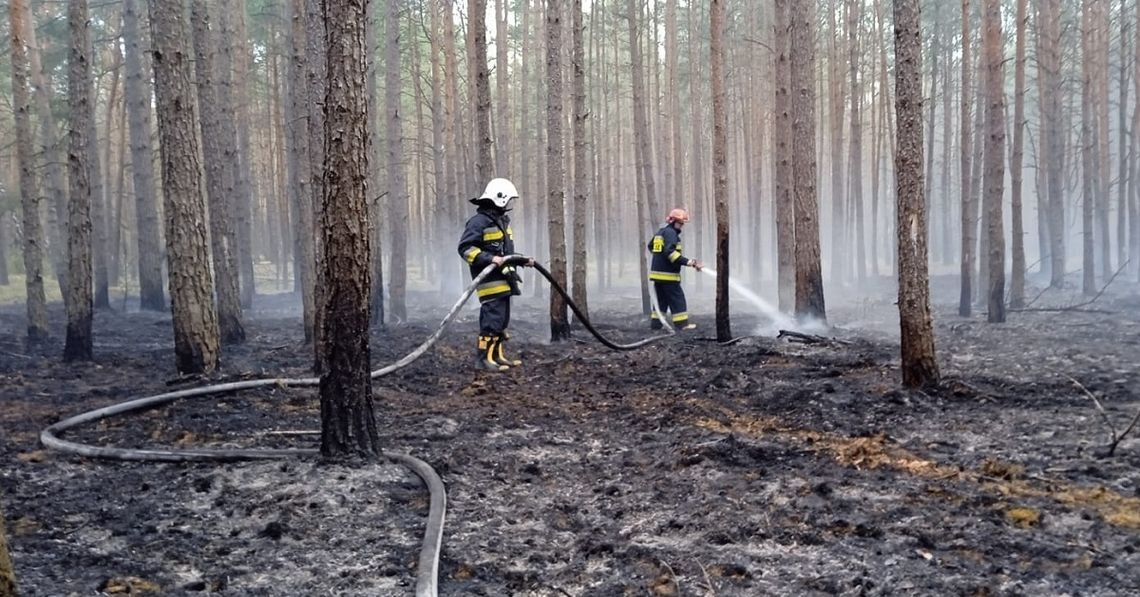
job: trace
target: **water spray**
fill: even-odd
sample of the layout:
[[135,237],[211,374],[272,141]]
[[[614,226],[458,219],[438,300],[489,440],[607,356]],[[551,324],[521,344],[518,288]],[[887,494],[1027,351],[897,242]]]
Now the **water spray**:
[[[749,289],[730,277],[728,283],[730,288],[744,298],[762,313],[766,317],[771,320],[772,326],[777,329],[789,329],[794,330],[799,327],[796,321],[782,312]],[[717,273],[713,268],[705,267],[697,271],[716,279]]]

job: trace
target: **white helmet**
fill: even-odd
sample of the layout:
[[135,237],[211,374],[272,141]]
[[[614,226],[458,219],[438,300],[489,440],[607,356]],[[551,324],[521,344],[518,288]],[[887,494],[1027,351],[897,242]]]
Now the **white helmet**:
[[491,202],[497,207],[501,209],[507,209],[513,200],[518,198],[518,193],[515,185],[505,178],[495,178],[488,183],[483,193],[479,198],[472,200],[473,204],[486,200]]

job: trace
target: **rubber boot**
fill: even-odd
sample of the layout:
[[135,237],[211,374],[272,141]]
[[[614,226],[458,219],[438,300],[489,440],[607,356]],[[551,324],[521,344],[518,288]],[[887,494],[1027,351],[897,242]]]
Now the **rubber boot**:
[[502,366],[513,366],[517,367],[522,365],[522,361],[520,360],[509,359],[505,356],[503,346],[509,337],[505,333],[495,338],[493,352],[495,361]]
[[494,336],[486,335],[480,335],[478,339],[478,346],[476,362],[476,368],[488,371],[506,371],[509,367],[502,365],[495,361],[494,356],[494,352],[496,345],[496,340]]

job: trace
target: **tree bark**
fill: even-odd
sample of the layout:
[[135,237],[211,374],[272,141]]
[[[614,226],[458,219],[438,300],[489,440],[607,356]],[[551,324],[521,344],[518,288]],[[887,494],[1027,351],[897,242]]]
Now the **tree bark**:
[[230,83],[229,103],[236,134],[235,158],[231,166],[235,174],[232,210],[235,215],[236,257],[240,275],[240,290],[241,306],[246,309],[251,308],[256,289],[254,266],[253,231],[253,206],[257,205],[256,187],[253,183],[253,157],[249,126],[252,116],[249,93],[249,37],[246,21],[246,0],[226,0],[220,3],[222,7],[221,20],[226,38],[221,45],[228,64],[222,74]]
[[726,106],[725,57],[724,38],[726,15],[726,0],[710,0],[710,73],[712,92],[713,114],[713,172],[717,236],[716,257],[717,268],[715,310],[717,341],[725,342],[731,339],[729,300],[729,230],[727,140],[728,120]]
[[218,322],[213,302],[213,283],[208,266],[208,251],[206,242],[205,209],[200,183],[201,175],[199,142],[196,133],[197,118],[191,81],[190,50],[181,0],[153,0],[149,3],[156,105],[160,141],[170,294],[172,305],[176,366],[181,374],[210,372],[217,367],[219,356]]
[[1095,152],[1096,144],[1096,125],[1093,104],[1096,98],[1093,88],[1095,81],[1095,53],[1092,26],[1093,0],[1083,0],[1081,12],[1082,52],[1081,119],[1082,193],[1081,197],[1082,219],[1082,291],[1086,296],[1096,293],[1095,270],[1094,206],[1097,201],[1099,181]]
[[1017,0],[1016,9],[1015,76],[1013,138],[1013,150],[1010,163],[1011,175],[1012,265],[1010,295],[1010,307],[1016,309],[1024,307],[1026,259],[1024,248],[1024,233],[1022,213],[1023,155],[1025,118],[1024,111],[1025,76],[1025,59],[1026,0]]
[[987,213],[988,263],[987,320],[992,323],[1005,322],[1005,248],[1002,203],[1004,192],[1005,162],[1005,122],[1004,59],[1001,14],[1001,0],[984,0],[985,13],[984,22],[985,50],[986,54],[987,140],[985,151],[985,209]]
[[588,115],[586,101],[584,52],[582,35],[583,31],[582,0],[572,0],[571,6],[572,20],[571,26],[573,65],[573,98],[574,124],[572,145],[573,149],[574,199],[572,296],[581,311],[588,316],[587,283],[587,264],[588,176],[586,126]]
[[791,151],[791,115],[789,95],[790,72],[789,51],[789,15],[788,0],[775,0],[774,50],[775,64],[775,99],[774,103],[775,123],[773,130],[775,153],[775,197],[779,309],[783,312],[792,312],[795,306],[795,229]]
[[495,0],[496,28],[496,59],[495,68],[496,72],[497,102],[495,114],[498,124],[495,130],[495,159],[496,171],[505,175],[509,174],[513,176],[510,151],[514,140],[511,134],[511,117],[509,97],[509,84],[511,72],[508,56],[510,50],[508,20],[509,7],[507,0]]
[[898,295],[901,347],[901,367],[904,386],[913,388],[936,384],[939,380],[930,307],[923,168],[923,149],[921,49],[919,0],[894,0],[894,19],[895,23],[897,151],[895,155],[899,286]]
[[42,267],[42,255],[43,235],[39,209],[39,197],[35,187],[34,156],[31,122],[31,102],[28,85],[29,75],[27,32],[31,25],[27,0],[11,0],[9,7],[11,42],[13,104],[16,134],[16,146],[22,214],[26,301],[26,338],[29,343],[38,343],[48,338],[46,303]]
[[[9,552],[6,535],[6,526],[2,507],[0,509],[0,597],[17,597],[18,593],[15,572]],[[10,7],[14,4],[22,0],[11,0]],[[14,41],[16,28],[12,28]]]
[[236,138],[229,138],[227,129],[223,124],[222,113],[231,109],[233,105],[224,105],[221,100],[219,79],[226,75],[220,73],[225,61],[219,60],[213,49],[216,43],[228,44],[221,34],[211,36],[211,23],[206,0],[193,0],[191,11],[199,121],[204,159],[211,249],[220,337],[223,346],[244,343],[245,334],[242,318],[237,257],[237,240],[234,225],[234,198],[232,179],[226,174],[235,156]]
[[[548,232],[550,256],[550,271],[557,283],[565,288],[567,279],[564,209],[565,190],[563,164],[563,77],[561,61],[562,43],[562,0],[546,0],[546,29],[547,39],[546,56],[547,98],[547,165],[548,203]],[[552,341],[561,341],[569,338],[570,333],[566,303],[558,292],[550,292],[550,324]]]
[[389,193],[386,198],[391,232],[389,271],[389,311],[397,321],[407,321],[406,295],[408,220],[408,192],[404,162],[403,131],[401,112],[401,94],[402,84],[400,50],[400,29],[399,12],[402,0],[388,0],[386,20],[386,69],[385,82],[387,156],[387,181]]
[[290,165],[290,175],[293,197],[295,237],[294,252],[295,273],[300,277],[302,298],[304,335],[306,343],[313,342],[315,337],[316,291],[315,287],[316,261],[314,210],[312,199],[312,161],[308,106],[307,59],[307,41],[305,0],[293,0],[291,5],[292,39],[289,84],[289,115],[287,128],[291,140]]
[[366,182],[368,174],[368,99],[365,80],[367,71],[366,51],[367,0],[325,0],[324,24],[327,38],[327,86],[324,140],[326,145],[321,211],[321,227],[325,251],[320,283],[325,289],[327,315],[321,318],[321,351],[327,367],[320,379],[321,425],[321,454],[326,457],[358,456],[373,459],[381,454],[371,392],[369,339],[370,255]]
[[792,110],[792,146],[795,213],[796,273],[796,315],[803,320],[812,319],[826,322],[826,311],[820,261],[815,133],[815,12],[812,0],[790,0],[790,86],[793,91]]
[[1060,19],[1060,0],[1042,0],[1038,5],[1038,70],[1041,81],[1042,145],[1045,163],[1049,233],[1050,283],[1050,288],[1061,288],[1064,284],[1066,261],[1066,237],[1063,172],[1062,99],[1064,82],[1061,70],[1062,64],[1061,44],[1063,40]]
[[[665,217],[665,208],[657,196],[652,161],[652,149],[646,113],[646,97],[642,56],[639,38],[641,32],[638,25],[639,3],[635,0],[627,0],[627,5],[630,41],[631,72],[633,101],[634,136],[640,152],[638,167],[642,174],[645,186],[647,205],[651,213],[651,217]],[[641,226],[648,225],[644,221]]]
[[971,129],[973,125],[972,106],[974,98],[970,80],[972,67],[971,52],[972,42],[970,0],[962,0],[962,66],[960,135],[961,215],[961,242],[959,316],[968,317],[972,315],[973,277],[975,242],[973,232],[976,228],[971,188],[972,182],[971,172],[973,167]]
[[93,359],[92,316],[92,238],[90,168],[88,157],[91,146],[87,137],[93,128],[91,122],[93,104],[89,56],[91,46],[88,25],[88,9],[86,0],[76,0],[69,3],[68,16],[70,43],[68,78],[69,110],[69,181],[70,193],[68,227],[69,250],[67,322],[64,356],[65,361],[88,360]]
[[862,112],[863,90],[861,81],[860,62],[861,55],[859,41],[861,37],[862,1],[849,1],[848,26],[850,92],[851,98],[851,131],[849,165],[849,203],[853,206],[855,258],[857,279],[861,284],[866,277],[865,233],[863,211],[863,147]]
[[145,74],[145,61],[136,0],[123,0],[123,33],[126,73],[125,96],[128,106],[130,134],[132,182],[135,198],[140,304],[142,310],[162,311],[166,309],[162,272],[162,242],[159,221],[159,211],[154,176],[154,160],[151,142],[152,131],[151,118],[151,93],[149,79]]
[[469,58],[469,71],[473,77],[472,88],[474,92],[474,132],[476,136],[476,174],[480,184],[484,184],[494,177],[495,166],[492,161],[491,110],[491,99],[487,61],[486,14],[486,0],[468,0],[468,32],[470,36],[469,46],[473,51]]

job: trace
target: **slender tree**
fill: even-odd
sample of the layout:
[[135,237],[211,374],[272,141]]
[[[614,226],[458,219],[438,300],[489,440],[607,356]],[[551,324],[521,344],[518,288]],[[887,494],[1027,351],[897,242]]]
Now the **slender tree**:
[[190,48],[182,2],[178,0],[152,0],[149,5],[156,101],[161,158],[169,276],[169,289],[172,305],[176,368],[182,374],[209,372],[216,368],[219,358],[219,331],[213,300],[213,283],[208,266],[204,200],[201,188],[200,148],[196,132],[197,118],[191,79]]
[[1041,91],[1041,134],[1047,195],[1046,206],[1048,213],[1050,288],[1061,288],[1064,284],[1066,261],[1066,233],[1064,195],[1064,141],[1062,133],[1062,93],[1064,86],[1061,48],[1063,40],[1060,18],[1061,9],[1060,0],[1041,0],[1037,5],[1038,73]]
[[729,197],[727,145],[728,122],[726,105],[725,56],[724,38],[726,15],[726,0],[710,0],[710,74],[712,89],[713,117],[713,173],[717,235],[716,250],[717,275],[716,284],[716,318],[717,340],[723,343],[731,339],[729,300],[729,214],[728,201]]
[[971,139],[972,105],[973,98],[970,78],[972,65],[970,56],[972,42],[970,0],[962,0],[962,62],[960,135],[961,211],[961,244],[959,315],[968,318],[972,313],[974,256],[975,252],[975,210],[972,198],[972,143]]
[[236,137],[231,139],[232,143],[222,142],[228,138],[220,115],[226,108],[220,104],[218,74],[220,64],[213,50],[217,43],[226,44],[221,35],[211,35],[211,22],[206,0],[192,0],[191,11],[198,109],[204,161],[213,270],[214,275],[220,338],[224,345],[240,344],[246,339],[242,318],[234,211],[232,180],[227,174],[227,162],[235,156],[224,148],[236,144]]
[[325,0],[324,22],[327,38],[327,92],[326,96],[324,188],[320,212],[325,259],[320,271],[321,285],[326,288],[325,299],[326,316],[322,317],[321,351],[327,366],[320,379],[321,422],[321,454],[327,457],[355,455],[367,458],[378,457],[380,449],[371,393],[369,336],[370,258],[366,181],[368,174],[368,100],[366,83],[367,63],[366,54],[367,0]]
[[904,386],[921,387],[939,382],[939,373],[935,352],[928,280],[928,261],[923,172],[922,73],[919,0],[894,0],[896,66],[895,70],[897,135],[895,166],[897,189],[898,284],[898,301],[900,320],[902,373]]
[[30,25],[27,0],[11,0],[9,7],[11,42],[13,100],[15,117],[17,162],[19,166],[19,183],[23,220],[23,255],[25,274],[27,330],[26,338],[29,343],[37,343],[48,337],[46,305],[42,268],[42,252],[43,236],[39,210],[39,200],[35,185],[34,156],[31,123],[31,102],[28,87],[29,72],[27,38],[26,33]]
[[132,182],[135,200],[135,214],[139,279],[140,307],[145,310],[161,311],[167,308],[162,282],[162,255],[158,205],[154,177],[154,162],[152,146],[151,103],[150,79],[145,75],[144,54],[136,0],[123,0],[123,39],[125,47],[125,65],[126,69],[125,96],[129,118]]
[[1005,321],[1005,249],[1002,201],[1004,193],[1006,124],[1005,120],[1004,57],[1001,15],[1001,0],[984,0],[984,45],[986,57],[986,86],[987,106],[986,110],[987,132],[985,152],[985,209],[987,213],[988,263],[987,320],[992,323]]
[[[547,98],[547,172],[548,194],[548,234],[550,254],[550,271],[557,283],[565,288],[567,279],[564,210],[565,187],[563,165],[563,75],[561,62],[562,42],[562,0],[546,0],[546,29],[547,37],[546,58]],[[560,341],[567,339],[570,333],[566,302],[558,292],[550,292],[550,324],[552,341]]]
[[[652,161],[653,153],[648,122],[646,114],[646,96],[643,65],[639,23],[640,3],[635,0],[628,0],[626,5],[630,39],[629,43],[631,62],[631,73],[633,104],[633,115],[635,143],[638,147],[638,168],[644,181],[647,204],[652,217],[664,217],[665,208],[657,196]],[[640,222],[641,227],[648,223]]]
[[474,125],[476,157],[476,175],[480,184],[484,184],[494,177],[494,165],[492,161],[491,111],[491,97],[487,64],[486,13],[486,0],[468,0],[468,23],[469,47],[473,51],[469,56],[469,68],[472,78],[473,101],[475,105],[474,116]]
[[586,128],[588,115],[586,103],[584,51],[582,37],[583,31],[582,0],[572,0],[570,9],[572,14],[571,32],[573,51],[573,80],[572,87],[574,118],[573,138],[572,143],[573,150],[574,200],[572,295],[580,310],[588,316],[587,283],[587,255],[588,179],[587,144]]
[[1014,104],[1013,145],[1010,167],[1011,173],[1012,265],[1010,296],[1009,300],[1011,308],[1020,308],[1024,306],[1026,264],[1022,210],[1023,157],[1025,118],[1024,102],[1025,88],[1025,41],[1027,4],[1026,0],[1017,0],[1016,7],[1015,77]]
[[389,308],[391,315],[401,322],[407,319],[406,297],[408,218],[408,195],[403,145],[403,127],[401,113],[401,101],[402,69],[400,55],[400,25],[399,12],[403,0],[387,0],[386,5],[386,52],[385,99],[386,103],[387,179],[389,194],[386,198],[391,232],[389,275]]
[[862,23],[862,0],[854,1],[848,0],[848,19],[849,71],[851,95],[851,132],[849,162],[849,199],[854,217],[854,238],[857,281],[862,282],[866,277],[865,233],[863,211],[863,121],[862,110],[863,92],[860,68],[861,53],[859,43],[861,36],[860,24]]
[[290,6],[291,28],[291,54],[289,73],[288,131],[290,143],[289,159],[294,219],[294,272],[299,278],[302,297],[304,337],[306,342],[313,342],[315,337],[316,285],[316,250],[314,216],[315,212],[312,200],[312,157],[309,147],[315,143],[310,140],[308,121],[307,44],[305,0],[293,0]]
[[1095,280],[1095,263],[1094,208],[1098,195],[1099,178],[1096,160],[1096,141],[1095,102],[1097,98],[1094,90],[1096,71],[1096,59],[1093,18],[1095,0],[1083,0],[1081,12],[1082,83],[1081,88],[1081,155],[1082,177],[1081,207],[1082,223],[1082,290],[1087,296],[1096,293]]
[[795,268],[795,227],[791,148],[792,138],[791,108],[789,98],[790,71],[789,52],[789,13],[788,0],[775,0],[774,37],[775,49],[774,54],[775,124],[772,128],[774,139],[775,197],[779,309],[784,312],[790,312],[794,310],[796,281]]
[[88,160],[90,146],[87,137],[93,128],[90,123],[93,102],[88,53],[91,47],[86,0],[76,0],[69,3],[68,16],[70,43],[68,77],[69,117],[69,149],[68,158],[70,179],[69,224],[68,320],[64,352],[64,360],[91,360],[93,356],[92,317],[92,239],[90,170]]
[[827,321],[820,261],[815,130],[815,13],[813,0],[790,0],[790,87],[792,91],[792,130],[793,188],[795,208],[796,313],[799,318]]

